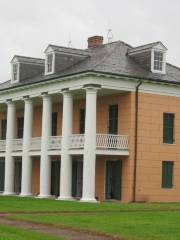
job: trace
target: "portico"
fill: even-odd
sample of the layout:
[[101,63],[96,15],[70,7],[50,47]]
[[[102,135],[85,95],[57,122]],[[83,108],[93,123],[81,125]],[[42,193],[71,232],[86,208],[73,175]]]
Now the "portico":
[[[53,93],[43,92],[38,96],[33,97],[29,95],[17,100],[12,98],[12,99],[0,104],[7,107],[7,129],[6,140],[0,140],[0,157],[5,158],[5,174],[4,195],[15,194],[14,189],[14,171],[15,157],[22,157],[22,168],[21,191],[20,196],[28,196],[32,195],[32,157],[40,157],[40,184],[38,197],[42,198],[51,197],[51,184],[52,178],[51,173],[52,157],[57,156],[61,158],[59,167],[60,183],[59,200],[69,200],[73,199],[72,194],[72,163],[73,156],[82,156],[83,162],[83,171],[82,196],[81,201],[90,202],[96,202],[95,193],[95,182],[96,160],[97,156],[105,155],[114,156],[129,156],[128,136],[115,134],[97,133],[97,101],[98,93],[102,98],[103,92],[100,85],[84,85],[82,89],[78,90],[63,89],[57,93]],[[77,115],[74,108],[75,101],[79,100],[84,101],[84,106],[86,110],[85,119],[85,133],[76,133],[73,129],[74,115]],[[62,120],[56,124],[60,125],[62,135],[52,136],[51,130],[52,128],[52,113],[54,104],[59,108],[62,115]],[[20,110],[17,107],[20,101],[24,119],[23,138],[16,139],[16,128],[15,124],[16,120],[16,112]],[[34,120],[36,116],[35,110],[37,106],[42,109],[42,113],[41,136],[33,137]],[[38,104],[41,102],[40,107]]]

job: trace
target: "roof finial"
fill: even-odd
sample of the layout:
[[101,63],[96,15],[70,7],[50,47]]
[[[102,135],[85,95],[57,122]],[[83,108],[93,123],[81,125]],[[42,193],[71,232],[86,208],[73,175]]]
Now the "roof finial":
[[108,31],[107,35],[107,39],[108,43],[111,43],[113,39],[113,34],[112,29],[109,28]]
[[67,47],[70,48],[72,48],[72,45],[71,34],[69,34],[69,39]]

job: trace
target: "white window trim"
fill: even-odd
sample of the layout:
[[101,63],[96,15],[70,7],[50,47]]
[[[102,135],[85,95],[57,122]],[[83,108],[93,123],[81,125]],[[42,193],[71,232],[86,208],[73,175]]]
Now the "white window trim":
[[[161,74],[166,74],[166,52],[158,49],[152,49],[151,52],[151,72]],[[155,70],[154,67],[154,53],[155,51],[160,52],[164,53],[163,54],[163,58],[162,71],[158,70]]]
[[[45,63],[45,75],[49,75],[55,73],[55,52],[49,52],[46,54]],[[48,58],[48,54],[49,55],[52,54],[52,71],[50,72],[48,72],[47,62]]]
[[[11,79],[11,83],[18,83],[19,82],[20,72],[20,64],[17,62],[15,62],[11,64],[11,77],[12,75]],[[13,65],[17,65],[17,80],[14,79]]]

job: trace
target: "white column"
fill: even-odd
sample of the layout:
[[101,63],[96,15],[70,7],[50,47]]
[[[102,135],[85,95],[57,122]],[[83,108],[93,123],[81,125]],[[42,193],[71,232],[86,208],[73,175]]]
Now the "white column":
[[32,137],[33,115],[33,104],[32,99],[26,98],[23,100],[25,101],[24,116],[24,123],[23,142],[23,147],[22,166],[22,181],[21,196],[27,196],[32,195],[32,160],[30,155],[29,155],[31,139]]
[[40,172],[40,193],[39,197],[41,198],[50,197],[51,183],[51,159],[49,155],[48,157],[48,151],[49,139],[51,135],[52,125],[52,103],[51,96],[50,96],[47,94],[43,94],[43,104],[42,121],[42,125],[41,152]]
[[72,133],[72,129],[73,109],[73,98],[71,93],[69,92],[63,92],[63,111],[62,130],[62,140],[61,159],[61,165],[60,184],[60,195],[59,199],[62,200],[68,200],[72,199],[72,158],[70,154],[69,156],[69,137]]
[[90,88],[90,87],[86,89],[86,108],[85,129],[85,141],[84,148],[83,169],[83,190],[82,197],[81,201],[88,202],[96,202],[95,195],[95,177],[96,157],[96,109],[97,93],[97,89],[95,88]]
[[5,180],[4,195],[10,195],[14,194],[14,159],[12,155],[12,144],[13,144],[12,140],[14,139],[15,135],[15,130],[16,116],[16,112],[15,103],[9,100],[7,103],[7,123],[6,142],[6,147],[5,166]]

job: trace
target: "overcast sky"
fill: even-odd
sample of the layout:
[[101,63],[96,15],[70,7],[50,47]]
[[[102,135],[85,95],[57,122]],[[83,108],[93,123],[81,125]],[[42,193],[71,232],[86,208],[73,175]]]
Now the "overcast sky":
[[87,38],[95,34],[102,35],[107,43],[107,32],[110,27],[114,34],[113,41],[120,40],[124,41],[134,46],[160,40],[168,47],[168,62],[180,66],[180,0],[108,0],[44,0],[0,0],[0,81],[4,81],[10,79],[10,62],[14,54],[35,57],[44,57],[44,50],[49,43],[63,46],[67,46],[69,39],[71,39],[73,48],[86,48],[87,44]]

